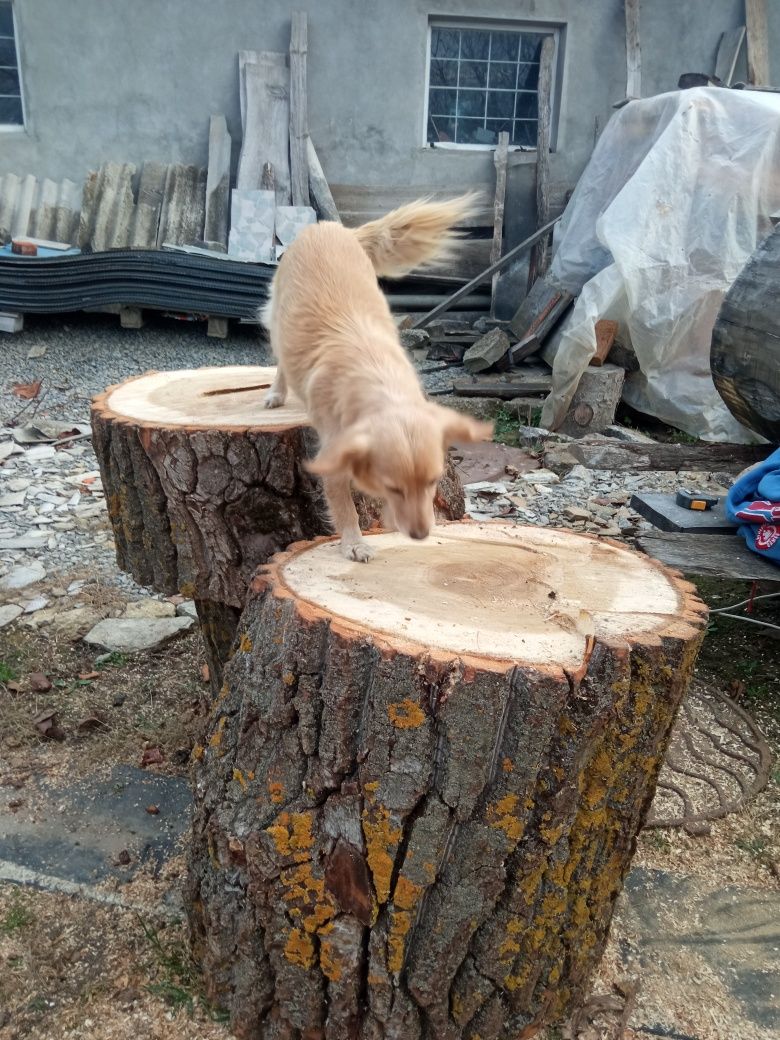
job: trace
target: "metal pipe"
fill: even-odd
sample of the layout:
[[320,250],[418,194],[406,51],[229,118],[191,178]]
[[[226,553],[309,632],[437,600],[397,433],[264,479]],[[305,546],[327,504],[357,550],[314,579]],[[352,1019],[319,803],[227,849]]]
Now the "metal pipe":
[[479,285],[490,279],[492,275],[504,267],[507,263],[532,246],[550,232],[561,218],[557,217],[545,225],[528,238],[516,246],[494,263],[413,324],[410,328],[422,328],[441,314],[452,308],[455,304]]

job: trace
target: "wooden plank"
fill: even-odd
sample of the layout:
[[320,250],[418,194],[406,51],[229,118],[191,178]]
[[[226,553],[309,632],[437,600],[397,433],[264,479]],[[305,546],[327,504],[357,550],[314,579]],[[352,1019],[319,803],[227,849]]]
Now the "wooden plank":
[[259,52],[255,63],[247,61],[243,67],[246,95],[246,126],[238,167],[237,187],[241,190],[256,190],[260,188],[263,167],[266,162],[273,163],[276,180],[276,200],[278,205],[291,205],[289,144],[290,100],[289,94],[290,80],[286,54],[274,52]]
[[[496,184],[494,201],[493,236],[490,254],[490,264],[494,263],[500,258],[502,250],[507,171],[509,136],[508,132],[499,132],[498,143],[493,155],[496,174]],[[491,307],[491,312],[495,305],[497,283],[500,276],[496,274],[492,278]]]
[[490,280],[493,274],[507,265],[532,246],[543,236],[551,231],[560,218],[556,217],[553,221],[533,234],[503,255],[500,259],[481,272],[454,293],[416,321],[413,327],[418,328],[423,328],[440,315],[451,309],[462,301],[476,287]]
[[314,204],[321,219],[342,223],[342,219],[321,165],[311,137],[307,135],[307,160],[311,200]]
[[156,162],[145,162],[142,167],[139,180],[138,197],[132,217],[129,245],[134,248],[156,248],[162,204],[168,172],[168,165]]
[[203,238],[208,245],[221,251],[226,251],[229,231],[231,141],[224,115],[215,115],[210,118],[208,161]]
[[713,472],[737,473],[756,462],[764,460],[773,450],[770,445],[745,445],[723,444],[689,445],[661,443],[629,443],[601,437],[590,437],[561,445],[551,445],[545,453],[545,465],[565,467],[579,463],[595,470],[647,470]]
[[601,367],[606,360],[614,344],[619,327],[618,322],[602,319],[595,323],[596,345],[596,352],[590,360],[589,365],[595,367]]
[[734,29],[728,30],[722,34],[717,53],[715,69],[715,76],[726,86],[731,86],[736,66],[746,35],[746,27],[742,25]]
[[631,99],[642,98],[640,30],[640,0],[625,0],[626,43],[627,75],[626,98]]
[[[550,158],[552,115],[552,97],[555,45],[554,37],[548,35],[542,44],[538,83],[538,125],[536,175],[536,194],[537,226],[541,227],[550,221]],[[548,236],[544,236],[534,247],[530,256],[528,283],[529,290],[538,278],[545,274],[548,266]]]
[[261,178],[261,190],[275,191],[275,175],[273,166],[270,162],[266,162],[263,167]]
[[728,520],[725,514],[725,504],[722,498],[713,509],[702,511],[689,510],[677,505],[674,494],[638,492],[631,496],[630,508],[641,515],[658,529],[665,532],[711,534],[733,533],[737,526]]
[[[393,209],[423,197],[439,202],[452,198],[452,190],[433,184],[364,186],[335,184],[330,186],[336,204],[345,224],[352,227],[380,218]],[[486,181],[463,184],[463,189],[477,192],[483,201],[474,213],[460,223],[460,227],[488,229],[492,235],[494,224],[494,207],[492,202],[495,191],[495,183]]]
[[713,575],[719,578],[750,581],[780,581],[780,568],[774,564],[748,549],[742,538],[734,534],[712,534],[706,536],[691,534],[658,533],[652,532],[637,538],[637,544],[647,554],[669,566],[691,575]]
[[550,280],[539,279],[533,285],[510,322],[508,328],[521,343],[532,335],[536,335],[541,343],[573,301],[573,296]]
[[290,169],[292,202],[294,206],[310,206],[307,148],[308,126],[307,103],[307,62],[308,38],[307,13],[300,11],[293,11],[291,20],[290,55],[290,118],[289,125]]
[[771,85],[767,4],[767,0],[745,0],[748,71],[748,81],[751,85],[767,87]]
[[515,373],[501,377],[474,375],[467,379],[457,380],[453,384],[455,393],[460,396],[471,397],[494,397],[504,399],[512,399],[522,396],[541,395],[549,392],[552,385],[551,374],[547,371],[535,368],[526,373]]

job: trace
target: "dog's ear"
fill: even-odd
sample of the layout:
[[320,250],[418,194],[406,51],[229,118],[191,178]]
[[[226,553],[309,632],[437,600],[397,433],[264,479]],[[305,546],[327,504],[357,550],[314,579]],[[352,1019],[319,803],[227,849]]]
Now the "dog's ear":
[[354,474],[365,462],[370,452],[370,438],[366,432],[354,429],[346,431],[322,448],[316,457],[306,463],[306,469],[311,473],[322,476],[329,476],[341,473]]
[[479,421],[448,408],[436,405],[441,425],[443,438],[446,448],[455,442],[472,442],[492,439],[494,428],[492,423]]

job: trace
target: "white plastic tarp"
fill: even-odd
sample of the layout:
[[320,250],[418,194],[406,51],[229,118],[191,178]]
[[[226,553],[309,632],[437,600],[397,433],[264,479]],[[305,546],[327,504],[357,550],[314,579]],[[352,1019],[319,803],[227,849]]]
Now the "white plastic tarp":
[[580,377],[595,351],[595,322],[602,318],[618,320],[622,338],[635,350],[641,370],[627,377],[623,397],[632,406],[705,440],[743,442],[757,439],[731,416],[714,387],[709,362],[711,335],[721,300],[758,244],[771,229],[770,214],[780,209],[780,94],[698,87],[633,102],[618,110],[609,122],[574,193],[559,228],[551,274],[570,291],[580,294],[568,321],[544,353],[553,366],[553,387],[542,412],[542,425],[552,430],[562,422]]

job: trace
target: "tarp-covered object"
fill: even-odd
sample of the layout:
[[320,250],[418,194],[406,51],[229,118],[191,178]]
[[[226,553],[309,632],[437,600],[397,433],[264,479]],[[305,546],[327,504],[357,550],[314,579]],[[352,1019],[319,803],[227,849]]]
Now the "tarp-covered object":
[[621,335],[634,347],[641,370],[628,376],[623,396],[633,407],[709,441],[749,442],[757,438],[731,416],[715,389],[710,372],[710,345],[713,326],[722,298],[762,238],[771,230],[770,214],[780,208],[780,95],[713,88],[696,88],[629,103],[611,118],[573,195],[560,226],[551,273],[569,291],[580,294],[571,316],[544,355],[553,363],[553,389],[544,406],[541,423],[552,430],[562,422],[581,374],[595,350],[595,322],[602,317],[619,321]]

